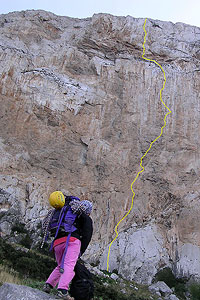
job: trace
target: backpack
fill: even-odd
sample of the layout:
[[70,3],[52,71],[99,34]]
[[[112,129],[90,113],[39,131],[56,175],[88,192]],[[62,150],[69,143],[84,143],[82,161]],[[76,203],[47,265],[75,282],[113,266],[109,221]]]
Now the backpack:
[[60,269],[60,273],[64,273],[64,262],[65,256],[67,252],[70,236],[71,238],[71,233],[78,229],[74,226],[74,224],[75,220],[78,215],[72,211],[71,207],[69,203],[74,200],[80,200],[79,198],[71,196],[68,196],[66,200],[65,205],[60,209],[54,209],[51,216],[50,220],[48,224],[48,231],[45,239],[47,239],[49,231],[50,232],[55,234],[55,235],[53,240],[51,244],[50,251],[53,249],[53,244],[57,236],[59,231],[64,231],[68,234],[67,237],[66,243],[65,250],[63,254]]
[[72,297],[74,297],[75,300],[89,300],[93,298],[94,296],[94,284],[92,279],[92,275],[87,268],[83,264],[78,261],[75,266],[74,270],[75,274],[74,278],[72,280],[70,288],[70,293]]
[[48,229],[51,233],[52,235],[54,232],[55,236],[54,239],[56,238],[59,230],[67,233],[72,232],[73,232],[78,229],[73,225],[75,220],[77,216],[77,214],[73,213],[73,212],[70,205],[69,204],[67,205],[63,205],[65,206],[61,209],[55,209],[49,223]]

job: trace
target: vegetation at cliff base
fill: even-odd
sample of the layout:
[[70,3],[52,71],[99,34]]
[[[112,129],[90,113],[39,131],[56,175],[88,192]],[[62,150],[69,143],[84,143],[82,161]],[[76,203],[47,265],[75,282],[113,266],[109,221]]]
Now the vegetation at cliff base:
[[[42,290],[45,281],[48,277],[51,271],[56,266],[54,258],[40,253],[38,251],[25,248],[21,245],[11,244],[0,238],[0,274],[1,272],[0,281],[0,285],[7,282],[25,285]],[[93,279],[95,288],[95,294],[94,299],[97,300],[146,300],[148,299],[155,300],[159,298],[153,295],[148,291],[148,287],[143,285],[138,285],[130,281],[123,280],[123,286],[118,282],[108,277],[104,277],[93,275]],[[55,289],[51,292],[56,293]]]
[[194,283],[196,282],[192,283],[189,287],[191,298],[191,300],[200,300],[200,284],[198,283]]
[[156,274],[155,279],[157,281],[162,281],[166,283],[170,288],[173,288],[178,297],[182,298],[180,299],[185,299],[186,285],[187,280],[183,278],[179,278],[181,279],[175,277],[171,269],[169,268],[165,268],[161,270]]
[[12,269],[19,273],[21,277],[26,278],[30,277],[39,280],[44,280],[48,277],[50,272],[56,265],[55,261],[52,257],[43,255],[33,250],[30,250],[19,245],[10,244],[6,242],[2,239],[0,239],[0,260],[2,263],[4,265],[11,269]]

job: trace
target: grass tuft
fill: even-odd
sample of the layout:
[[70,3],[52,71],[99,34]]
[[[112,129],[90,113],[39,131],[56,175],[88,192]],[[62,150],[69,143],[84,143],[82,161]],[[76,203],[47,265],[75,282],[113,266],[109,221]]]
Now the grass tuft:
[[6,282],[15,284],[19,284],[19,285],[23,284],[23,282],[19,275],[19,273],[14,270],[7,267],[1,264],[0,265],[0,285],[1,285]]

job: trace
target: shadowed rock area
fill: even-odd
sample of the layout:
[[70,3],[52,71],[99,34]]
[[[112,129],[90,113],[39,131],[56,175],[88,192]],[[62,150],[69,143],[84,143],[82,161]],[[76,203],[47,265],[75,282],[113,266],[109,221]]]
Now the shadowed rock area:
[[[48,12],[31,10],[0,15],[0,175],[0,225],[2,237],[9,237],[14,223],[20,220],[32,233],[33,243],[40,242],[38,226],[49,208],[48,203],[48,196],[53,190],[58,190],[92,200],[94,204],[92,216],[94,223],[94,235],[90,246],[83,257],[91,263],[96,263],[102,268],[106,269],[108,246],[115,236],[114,228],[131,207],[132,194],[130,186],[140,168],[140,160],[153,140],[159,135],[167,111],[160,101],[159,92],[163,84],[163,73],[157,65],[142,59],[144,33],[143,29],[144,19],[137,19],[130,16],[118,17],[106,14],[98,14],[86,19],[80,19],[58,16]],[[200,28],[184,24],[148,19],[146,25],[147,37],[145,46],[146,50],[145,56],[158,62],[166,73],[166,85],[162,95],[163,100],[172,112],[167,118],[167,125],[162,136],[153,146],[143,161],[144,171],[133,186],[135,194],[133,210],[118,227],[119,236],[111,247],[109,267],[111,271],[115,269],[126,278],[149,284],[159,269],[169,266],[178,277],[193,276],[200,278],[200,218],[199,197],[200,149],[199,140],[200,124],[199,120],[200,70]]]

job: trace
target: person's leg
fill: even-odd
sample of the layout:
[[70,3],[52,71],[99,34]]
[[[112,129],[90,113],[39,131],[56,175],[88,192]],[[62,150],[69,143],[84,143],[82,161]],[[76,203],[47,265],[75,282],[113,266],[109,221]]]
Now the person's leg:
[[54,249],[56,261],[57,262],[57,266],[52,272],[46,282],[47,283],[54,287],[58,284],[61,274],[59,270],[62,259],[63,254],[65,249],[65,243],[63,243],[58,245],[54,248]]
[[81,241],[77,239],[73,242],[69,242],[68,248],[67,251],[64,262],[64,272],[65,273],[61,274],[60,279],[58,285],[58,289],[64,290],[68,290],[69,286],[69,284],[73,278],[75,274],[74,272],[74,268],[78,259],[79,253],[80,253]]

